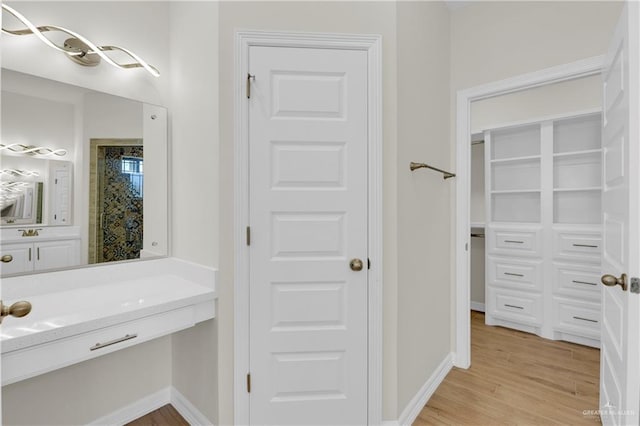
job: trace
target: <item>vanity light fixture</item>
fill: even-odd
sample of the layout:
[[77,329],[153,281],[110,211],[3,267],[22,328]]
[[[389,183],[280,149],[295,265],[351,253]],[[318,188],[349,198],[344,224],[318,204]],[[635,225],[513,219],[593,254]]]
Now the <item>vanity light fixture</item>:
[[[95,66],[99,64],[101,59],[113,66],[122,69],[143,68],[148,72],[155,77],[159,77],[160,73],[157,69],[129,50],[118,46],[98,46],[85,37],[77,33],[62,27],[51,25],[36,26],[14,9],[2,3],[2,10],[9,13],[27,27],[26,29],[10,30],[2,27],[2,33],[20,36],[33,34],[49,47],[66,54],[68,58],[81,65],[86,66]],[[63,46],[58,45],[42,34],[49,31],[57,31],[71,36],[71,38],[66,39]],[[120,63],[113,60],[105,52],[121,52],[132,58],[134,62],[130,63]]]
[[27,182],[0,182],[0,193],[4,192],[5,193],[18,193],[22,191],[21,187],[27,186],[30,184]]
[[13,176],[30,177],[38,177],[39,173],[36,171],[25,170],[13,169],[3,169],[5,170],[0,170],[0,177],[4,176],[8,176],[15,177]]
[[48,156],[50,155],[63,156],[67,154],[67,151],[64,149],[53,149],[45,147],[41,147],[31,146],[20,144],[11,144],[7,145],[0,143],[0,152],[4,150],[10,151],[14,153],[32,155],[39,155]]

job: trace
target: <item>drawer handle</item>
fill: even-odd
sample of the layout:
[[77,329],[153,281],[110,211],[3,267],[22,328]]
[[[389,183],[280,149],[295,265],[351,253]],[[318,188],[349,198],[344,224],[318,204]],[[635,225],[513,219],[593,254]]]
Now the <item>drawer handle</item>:
[[12,261],[13,260],[13,256],[11,255],[3,255],[0,259],[3,263],[8,263]]
[[595,286],[597,286],[597,283],[588,282],[576,280],[572,280],[573,283],[580,284]]
[[137,337],[137,334],[128,334],[123,337],[119,338],[103,343],[96,343],[94,346],[90,347],[90,351],[92,351],[104,348],[118,343],[133,339]]
[[522,274],[516,273],[504,272],[504,275],[512,276],[523,277],[525,276]]
[[515,305],[508,304],[504,304],[505,307],[507,307],[519,309],[524,309],[523,307]]
[[573,319],[584,321],[595,323],[599,323],[598,322],[597,320],[575,316],[573,316]]
[[582,244],[578,244],[574,243],[573,246],[576,247],[593,248],[598,248],[598,246],[596,245]]
[[511,240],[504,240],[505,244],[506,243],[523,244],[524,242],[525,241]]

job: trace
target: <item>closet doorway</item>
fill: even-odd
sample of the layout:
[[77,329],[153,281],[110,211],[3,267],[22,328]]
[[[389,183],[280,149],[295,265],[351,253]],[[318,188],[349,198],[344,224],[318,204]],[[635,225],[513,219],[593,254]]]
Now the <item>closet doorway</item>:
[[[470,326],[469,269],[470,199],[471,103],[532,88],[593,76],[600,75],[603,83],[601,153],[600,157],[601,177],[600,197],[602,226],[599,233],[574,232],[552,227],[579,205],[576,200],[561,202],[560,192],[580,190],[597,191],[597,187],[578,188],[579,183],[571,179],[568,187],[565,174],[576,157],[593,155],[597,148],[572,147],[563,140],[561,128],[575,127],[576,121],[561,121],[548,117],[540,124],[518,129],[519,134],[505,139],[506,133],[485,133],[485,144],[489,140],[489,150],[485,157],[485,168],[490,168],[485,185],[492,192],[484,198],[490,205],[485,208],[492,215],[486,220],[506,222],[509,218],[527,224],[552,225],[551,229],[518,227],[488,228],[487,247],[495,254],[513,248],[531,259],[552,256],[537,268],[547,277],[557,273],[551,282],[542,282],[543,289],[527,298],[510,292],[488,292],[488,309],[493,316],[506,320],[516,318],[517,312],[529,318],[529,331],[543,334],[549,320],[552,332],[566,332],[566,323],[593,319],[577,311],[578,307],[562,306],[561,294],[567,274],[557,267],[556,257],[565,260],[579,252],[581,256],[600,254],[602,264],[601,311],[597,316],[602,333],[599,412],[605,424],[637,423],[640,410],[640,378],[636,361],[640,355],[639,329],[640,307],[638,280],[640,273],[637,260],[640,255],[640,230],[635,219],[639,214],[640,175],[632,165],[638,161],[640,146],[637,116],[640,112],[640,63],[638,30],[640,26],[640,6],[627,2],[605,57],[596,57],[458,92],[457,115],[457,163],[458,167],[456,239],[457,282],[456,321],[456,365],[463,368],[470,367]],[[506,161],[527,162],[528,178],[498,178]],[[530,281],[540,280],[535,267],[522,265],[517,275]],[[591,196],[589,209],[582,208],[583,216],[592,217],[588,210],[595,210],[595,197]],[[597,168],[597,162],[591,160],[590,171]],[[506,139],[515,140],[515,144],[502,144]],[[514,128],[502,128],[504,132],[513,133]],[[579,282],[574,272],[571,284]],[[538,142],[541,149],[529,149]],[[551,252],[543,252],[544,246],[552,248]],[[508,319],[503,313],[512,309]],[[502,273],[513,272],[503,267]],[[516,148],[525,148],[518,155]],[[512,203],[504,201],[510,195]]]

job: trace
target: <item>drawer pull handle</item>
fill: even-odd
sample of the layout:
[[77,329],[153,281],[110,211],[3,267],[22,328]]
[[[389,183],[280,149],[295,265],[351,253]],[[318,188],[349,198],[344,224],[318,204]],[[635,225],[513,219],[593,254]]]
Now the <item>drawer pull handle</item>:
[[504,275],[511,276],[524,277],[524,275],[522,274],[516,273],[504,272]]
[[100,349],[119,343],[136,338],[137,334],[128,334],[123,337],[119,338],[103,343],[96,343],[94,346],[90,347],[90,351],[92,351]]
[[515,305],[508,304],[504,304],[505,307],[507,307],[519,309],[524,309],[523,307]]
[[505,244],[506,243],[523,244],[524,242],[525,241],[511,240],[504,240]]
[[0,259],[3,263],[8,263],[12,261],[13,260],[13,256],[11,255],[3,255]]
[[576,280],[572,280],[573,283],[580,284],[595,286],[597,286],[597,283],[588,282]]
[[575,316],[573,316],[573,319],[584,321],[595,323],[599,323],[598,322],[597,320]]
[[596,245],[582,244],[578,244],[574,243],[573,246],[576,247],[593,248],[598,248],[598,246]]

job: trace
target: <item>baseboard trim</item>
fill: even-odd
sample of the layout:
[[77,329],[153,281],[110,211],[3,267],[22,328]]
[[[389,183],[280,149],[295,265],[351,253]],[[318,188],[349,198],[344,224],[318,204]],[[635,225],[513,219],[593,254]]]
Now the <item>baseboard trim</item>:
[[485,303],[470,301],[470,309],[474,311],[485,312]]
[[213,423],[202,413],[176,389],[172,386],[168,386],[152,394],[138,400],[88,424],[91,426],[106,425],[123,425],[139,418],[170,403],[188,423],[193,426],[213,426]]
[[171,387],[166,387],[152,394],[142,398],[105,416],[93,421],[88,425],[122,425],[128,423],[145,415],[171,402]]
[[171,403],[173,406],[191,426],[213,426],[213,423],[201,412],[185,397],[178,390],[171,386]]
[[[401,414],[397,422],[392,422],[400,426],[411,426],[419,414],[438,387],[442,382],[453,366],[453,353],[449,353],[443,360],[408,404]],[[390,422],[385,422],[385,426],[391,426]]]

